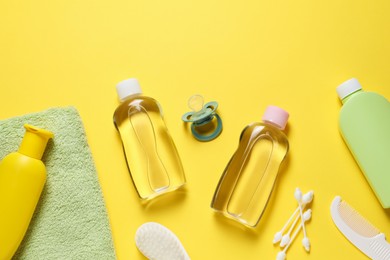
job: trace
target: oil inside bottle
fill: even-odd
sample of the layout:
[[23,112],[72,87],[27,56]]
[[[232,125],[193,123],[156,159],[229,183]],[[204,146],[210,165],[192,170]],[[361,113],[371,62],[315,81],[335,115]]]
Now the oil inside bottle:
[[263,213],[272,192],[278,173],[280,165],[288,151],[288,142],[284,133],[273,126],[261,123],[253,123],[244,129],[240,139],[240,145],[228,164],[222,176],[214,196],[211,206],[215,210],[248,226],[253,227],[257,225]]
[[183,170],[179,156],[176,148],[163,119],[161,109],[157,101],[152,98],[136,94],[132,96],[124,101],[117,109],[114,114],[114,122],[120,134],[128,167],[133,181],[139,196],[143,199],[150,199],[156,196],[176,189],[185,184],[185,179]]

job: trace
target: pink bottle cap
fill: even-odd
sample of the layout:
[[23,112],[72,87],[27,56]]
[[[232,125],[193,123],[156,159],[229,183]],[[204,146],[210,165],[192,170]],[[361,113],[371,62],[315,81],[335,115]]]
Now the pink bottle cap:
[[288,120],[289,116],[288,112],[278,107],[274,106],[268,106],[266,109],[265,113],[263,115],[262,120],[265,122],[271,123],[276,126],[282,130],[284,130]]

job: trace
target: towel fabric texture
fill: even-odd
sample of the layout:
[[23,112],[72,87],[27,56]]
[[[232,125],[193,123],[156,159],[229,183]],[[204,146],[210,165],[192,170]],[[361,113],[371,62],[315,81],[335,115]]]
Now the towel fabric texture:
[[0,121],[0,159],[12,152],[17,151],[25,132],[23,125],[26,123],[54,132],[54,139],[49,141],[42,159],[46,166],[47,172],[47,180],[32,220],[25,236],[13,259],[38,259],[42,260],[51,259],[102,259],[107,260],[116,258],[106,209],[99,183],[97,173],[89,147],[82,122],[77,110],[73,107],[63,107],[59,108],[52,108],[41,112],[29,114]]

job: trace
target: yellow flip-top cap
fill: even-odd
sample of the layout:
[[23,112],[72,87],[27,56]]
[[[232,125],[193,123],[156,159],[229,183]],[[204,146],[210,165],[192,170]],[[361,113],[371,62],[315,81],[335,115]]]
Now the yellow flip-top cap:
[[47,143],[49,139],[54,137],[53,133],[47,130],[41,129],[31,125],[27,124],[24,125],[26,131],[19,149],[19,153],[21,153],[27,156],[40,160],[46,148]]

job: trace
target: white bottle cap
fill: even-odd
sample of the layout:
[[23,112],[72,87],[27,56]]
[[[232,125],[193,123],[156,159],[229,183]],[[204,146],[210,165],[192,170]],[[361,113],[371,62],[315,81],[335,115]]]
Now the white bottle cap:
[[349,95],[357,91],[362,89],[361,85],[360,84],[357,79],[353,78],[352,78],[339,85],[336,90],[340,99],[342,100]]
[[131,79],[127,79],[120,82],[116,85],[117,93],[120,100],[122,102],[129,96],[131,95],[138,94],[142,93],[138,80],[134,78],[129,78]]

